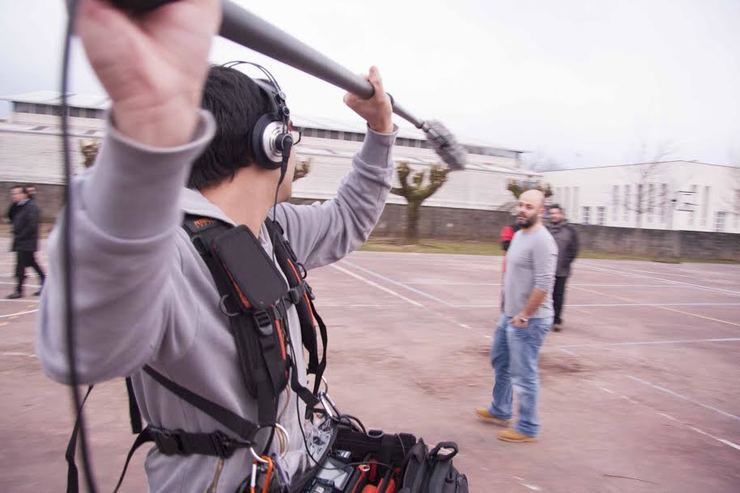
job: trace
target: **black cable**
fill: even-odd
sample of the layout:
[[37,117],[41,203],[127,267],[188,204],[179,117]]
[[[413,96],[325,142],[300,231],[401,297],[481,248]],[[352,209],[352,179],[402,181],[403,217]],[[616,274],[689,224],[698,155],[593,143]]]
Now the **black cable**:
[[68,0],[68,16],[63,51],[61,74],[61,128],[65,183],[64,196],[66,205],[63,216],[64,224],[62,232],[62,275],[64,291],[64,325],[67,345],[66,349],[70,385],[73,398],[74,408],[79,425],[80,454],[88,491],[93,493],[97,491],[93,475],[88,452],[86,427],[84,421],[81,398],[78,387],[79,382],[76,366],[76,340],[74,332],[75,318],[74,314],[73,263],[71,250],[73,219],[73,200],[71,190],[71,178],[72,174],[71,151],[69,143],[69,108],[67,100],[71,44],[78,3],[77,0]]
[[363,433],[368,434],[364,425],[359,419],[354,416],[347,414],[341,414],[338,419],[341,423],[342,419],[348,419],[350,426],[353,422],[358,426],[354,429]]

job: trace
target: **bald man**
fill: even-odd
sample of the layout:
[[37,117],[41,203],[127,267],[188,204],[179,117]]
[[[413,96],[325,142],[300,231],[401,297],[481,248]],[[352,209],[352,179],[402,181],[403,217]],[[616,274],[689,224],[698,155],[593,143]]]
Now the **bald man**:
[[[552,292],[558,255],[558,248],[552,236],[541,222],[544,211],[544,195],[535,189],[522,193],[518,201],[516,222],[521,228],[514,236],[507,252],[504,280],[504,310],[497,327],[491,352],[491,362],[496,374],[492,401],[489,407],[476,409],[477,416],[487,422],[507,427],[498,434],[498,439],[509,442],[534,442],[539,430],[537,407],[539,385],[538,368],[539,350],[553,322]],[[512,386],[518,391],[519,417],[515,427],[509,427],[512,421]]]

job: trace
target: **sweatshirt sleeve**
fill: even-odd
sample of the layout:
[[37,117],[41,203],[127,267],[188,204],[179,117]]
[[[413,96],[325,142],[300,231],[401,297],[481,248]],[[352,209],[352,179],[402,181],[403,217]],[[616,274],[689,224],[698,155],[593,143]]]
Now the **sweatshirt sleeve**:
[[287,238],[300,261],[309,269],[325,265],[340,259],[364,243],[374,228],[383,210],[392,182],[394,168],[391,156],[391,150],[397,134],[397,127],[391,135],[378,133],[368,128],[365,140],[361,149],[354,157],[351,170],[341,183],[335,198],[321,204],[305,205],[281,204],[277,213],[277,220],[281,223]]
[[558,257],[558,248],[556,242],[548,232],[539,236],[533,244],[534,284],[534,288],[539,289],[548,293],[552,292],[554,284]]
[[[185,348],[194,335],[197,313],[189,292],[182,287],[182,271],[175,242],[182,215],[179,200],[191,166],[213,136],[215,124],[211,115],[202,110],[194,136],[188,144],[171,148],[158,148],[139,144],[118,133],[109,120],[107,134],[94,167],[70,183],[72,221],[70,225],[76,347],[78,372],[81,383],[89,384],[129,374],[155,358],[165,337],[174,353]],[[64,221],[60,219],[49,237],[48,248],[50,270],[42,295],[38,317],[36,349],[45,373],[54,379],[65,383],[69,380],[66,352],[66,334],[64,322],[63,248],[62,241]],[[166,333],[178,328],[177,337]]]

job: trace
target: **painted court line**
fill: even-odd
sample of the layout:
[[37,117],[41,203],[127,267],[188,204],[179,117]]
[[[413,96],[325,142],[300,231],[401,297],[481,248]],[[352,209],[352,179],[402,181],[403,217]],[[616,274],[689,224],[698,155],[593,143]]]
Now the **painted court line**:
[[[41,286],[37,284],[24,283],[24,286],[26,287],[30,287],[37,288]],[[0,284],[5,285],[12,285],[14,286],[18,283],[16,282],[10,282],[0,281]]]
[[634,404],[640,405],[651,410],[656,414],[660,416],[675,422],[691,430],[721,443],[732,448],[740,451],[740,445],[737,444],[731,441],[708,433],[696,427],[683,422],[680,420],[666,413],[656,410],[650,406],[641,403],[625,395],[613,391],[607,388],[597,384],[598,388],[604,391],[617,396]]
[[453,306],[445,301],[425,292],[389,278],[378,273],[360,266],[349,261],[346,260],[341,263],[351,266],[356,269],[376,277],[386,282],[403,288],[441,304],[448,306]]
[[568,345],[558,346],[559,349],[586,348],[600,348],[614,346],[628,346],[651,345],[691,344],[697,343],[718,342],[740,342],[740,338],[710,338],[708,339],[695,339],[673,340],[643,341],[635,341],[611,343],[578,344],[574,345]]
[[425,306],[420,303],[405,297],[394,291],[378,284],[355,273],[354,273],[335,264],[332,264],[331,267],[342,272],[367,284],[388,293],[405,301],[411,304],[417,306],[422,307]]
[[[725,320],[706,316],[673,308],[663,305],[655,305],[655,307],[662,310],[669,311],[707,320],[713,321],[730,325],[740,327],[739,323],[732,322]],[[596,290],[579,287],[574,287],[577,289],[588,292],[617,299],[629,303],[635,303],[635,300],[614,294],[604,293]]]
[[0,315],[0,318],[7,318],[12,319],[17,316],[27,314],[34,313],[38,311],[37,309],[32,309],[34,310],[23,311],[4,315]]
[[19,299],[4,299],[0,298],[0,302],[9,303],[39,303],[38,298],[34,299],[33,298]]
[[36,355],[33,353],[11,352],[0,352],[0,356],[7,357],[23,357],[36,358]]
[[619,270],[602,268],[591,265],[584,264],[583,267],[591,270],[624,276],[626,277],[641,278],[647,278],[656,281],[663,281],[671,284],[688,286],[704,290],[712,291],[735,296],[740,296],[740,291],[728,290],[729,289],[718,288],[680,281],[633,273],[622,269]]
[[629,375],[628,376],[630,379],[637,382],[663,392],[673,396],[687,401],[713,411],[730,418],[740,421],[740,417],[707,404],[702,403],[693,399],[661,386],[652,383],[643,379]]
[[[576,307],[580,308],[599,307],[599,308],[603,307],[607,308],[612,307],[659,307],[682,306],[740,306],[740,302],[688,302],[686,303],[607,303],[565,304],[564,307]],[[501,306],[497,304],[463,304],[459,305],[449,306],[452,308],[488,308]],[[701,317],[700,315],[694,315]]]

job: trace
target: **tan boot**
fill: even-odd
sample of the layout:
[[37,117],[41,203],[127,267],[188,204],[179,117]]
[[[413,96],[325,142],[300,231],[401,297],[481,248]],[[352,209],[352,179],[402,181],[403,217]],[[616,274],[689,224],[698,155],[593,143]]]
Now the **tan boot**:
[[482,420],[486,422],[500,426],[508,427],[512,420],[503,419],[492,415],[487,408],[475,408],[476,415]]
[[503,441],[515,443],[535,442],[537,438],[527,435],[523,434],[519,432],[512,428],[509,428],[498,433],[498,439]]

